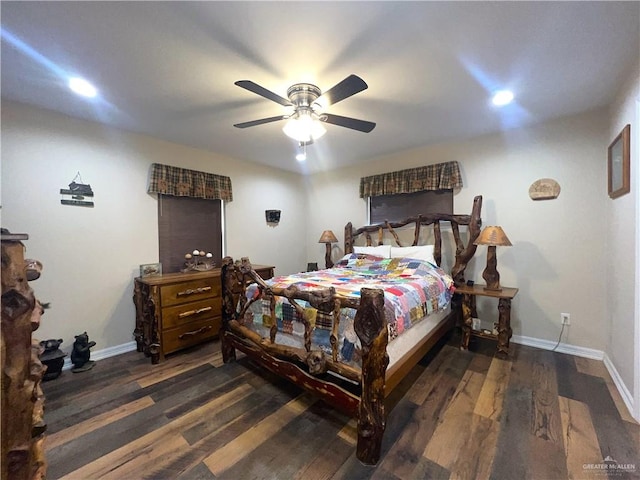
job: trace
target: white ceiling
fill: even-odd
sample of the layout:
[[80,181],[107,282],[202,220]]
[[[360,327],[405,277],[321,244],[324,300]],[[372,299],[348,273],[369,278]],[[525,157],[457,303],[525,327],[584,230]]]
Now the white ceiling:
[[[0,2],[2,27],[1,88],[2,97],[238,158],[298,172],[315,172],[359,163],[403,150],[505,130],[608,105],[640,54],[640,2],[80,2]],[[294,159],[296,144],[282,133],[283,121],[238,130],[232,124],[289,113],[286,108],[234,85],[235,80],[251,80],[285,98],[287,86],[300,82],[312,82],[325,91],[352,73],[364,78],[370,88],[330,107],[327,112],[377,122],[376,128],[369,134],[327,124],[327,134],[308,149],[308,160],[302,165]],[[101,95],[92,101],[75,96],[66,87],[67,75],[81,75],[95,84]],[[490,105],[489,92],[502,87],[514,90],[517,102],[500,110]]]

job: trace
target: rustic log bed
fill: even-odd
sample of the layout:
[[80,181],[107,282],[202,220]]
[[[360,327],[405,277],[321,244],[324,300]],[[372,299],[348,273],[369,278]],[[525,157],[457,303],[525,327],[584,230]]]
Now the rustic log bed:
[[[336,293],[333,287],[307,291],[300,290],[294,285],[288,288],[279,288],[268,285],[253,269],[248,258],[234,262],[232,258],[225,257],[222,267],[223,322],[220,334],[224,363],[235,360],[235,349],[242,351],[251,359],[276,374],[315,394],[336,408],[357,419],[357,439],[356,456],[362,463],[374,465],[379,460],[382,439],[386,425],[385,398],[422,357],[456,324],[460,307],[456,303],[448,314],[431,330],[419,339],[389,367],[387,321],[385,317],[385,299],[383,290],[375,288],[361,288],[359,300]],[[367,247],[372,245],[372,234],[377,234],[377,244],[381,245],[386,234],[391,235],[397,245],[401,246],[397,230],[411,224],[415,226],[413,245],[417,245],[422,227],[433,226],[434,259],[440,266],[442,254],[442,223],[450,224],[455,246],[455,259],[451,272],[455,285],[464,283],[464,270],[477,249],[473,243],[480,232],[482,197],[477,195],[470,215],[433,214],[411,218],[402,222],[368,226],[354,230],[350,222],[345,228],[345,254],[351,254],[358,237],[364,237]],[[277,343],[276,300],[281,296],[296,309],[304,324],[304,348]],[[337,332],[342,308],[356,309],[353,325],[361,346],[361,368],[338,361]],[[302,301],[333,319],[330,337],[332,352],[328,354],[312,346],[311,338],[312,324],[308,310],[300,306]],[[272,320],[268,337],[264,337],[244,324],[244,320],[252,304],[264,298],[269,300],[269,314]],[[255,283],[260,295],[247,295],[246,290]],[[467,226],[467,242],[461,238],[459,226]]]

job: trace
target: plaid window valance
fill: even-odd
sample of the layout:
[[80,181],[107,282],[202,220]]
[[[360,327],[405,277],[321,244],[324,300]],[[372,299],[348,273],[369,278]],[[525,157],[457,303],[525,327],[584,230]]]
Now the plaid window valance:
[[151,172],[148,193],[158,193],[175,196],[183,196],[207,199],[220,199],[228,202],[232,201],[232,187],[230,177],[154,163],[151,167]]
[[437,190],[458,188],[463,186],[458,162],[452,161],[393,172],[361,178],[360,185],[360,197],[362,198],[385,195],[408,193],[412,193],[425,190]]

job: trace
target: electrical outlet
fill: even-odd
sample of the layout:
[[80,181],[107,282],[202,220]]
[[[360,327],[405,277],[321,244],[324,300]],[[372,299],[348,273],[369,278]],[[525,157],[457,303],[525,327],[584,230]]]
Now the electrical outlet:
[[564,325],[570,325],[570,314],[568,313],[561,313],[561,324]]

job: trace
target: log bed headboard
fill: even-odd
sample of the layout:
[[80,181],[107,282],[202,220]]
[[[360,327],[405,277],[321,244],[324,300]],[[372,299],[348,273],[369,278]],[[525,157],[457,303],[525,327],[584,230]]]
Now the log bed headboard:
[[[344,250],[345,254],[353,253],[354,241],[363,234],[367,246],[382,245],[385,232],[390,233],[398,247],[402,245],[396,229],[414,224],[414,238],[412,246],[418,245],[422,226],[432,225],[434,244],[434,257],[438,265],[441,266],[442,250],[442,243],[441,222],[448,222],[451,227],[456,246],[455,263],[450,272],[457,286],[465,282],[464,273],[467,265],[475,253],[477,246],[473,243],[479,234],[481,227],[481,219],[482,195],[474,197],[471,215],[443,214],[427,214],[409,218],[399,222],[385,222],[381,224],[364,226],[354,230],[351,221],[345,226],[344,239]],[[468,226],[468,240],[466,246],[460,235],[459,225]],[[373,244],[372,235],[377,234],[377,243]]]

